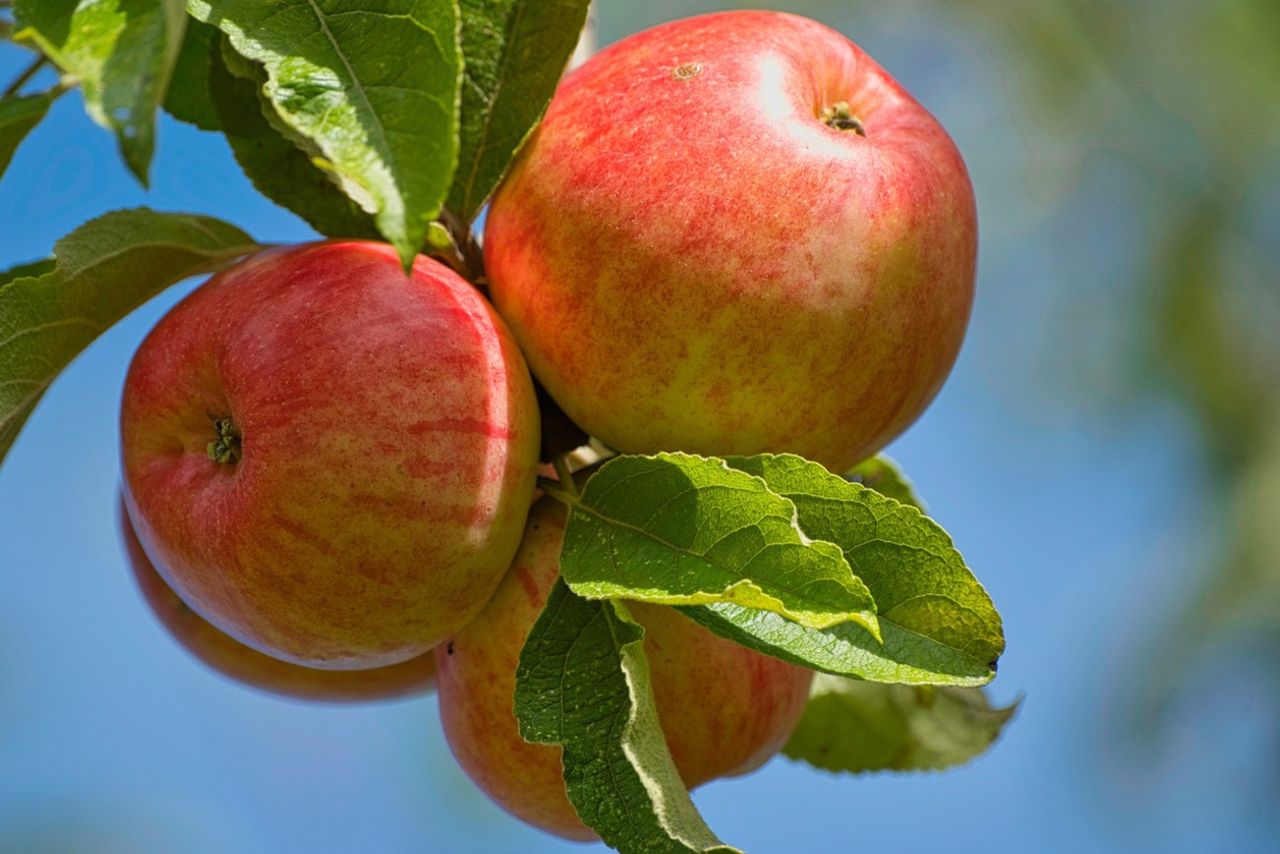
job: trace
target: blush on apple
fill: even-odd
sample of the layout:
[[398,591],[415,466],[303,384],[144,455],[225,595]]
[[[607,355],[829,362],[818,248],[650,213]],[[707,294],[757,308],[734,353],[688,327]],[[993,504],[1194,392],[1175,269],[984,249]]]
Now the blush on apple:
[[794,451],[839,472],[876,451],[906,428],[934,397],[958,355],[973,298],[977,214],[962,156],[940,124],[874,61],[844,36],[814,21],[782,13],[750,11],[706,15],[661,25],[609,46],[563,81],[546,115],[492,202],[486,225],[485,256],[494,301],[519,341],[535,374],[571,418],[603,442],[623,452],[685,451],[719,455]]
[[516,552],[534,486],[539,442],[537,405],[525,363],[502,322],[475,288],[443,265],[420,257],[406,276],[390,246],[369,242],[337,241],[265,251],[211,278],[164,317],[139,348],[125,383],[121,420],[124,488],[129,517],[147,554],[163,578],[193,610],[239,642],[287,662],[326,669],[384,668],[420,656],[463,626],[487,601]]

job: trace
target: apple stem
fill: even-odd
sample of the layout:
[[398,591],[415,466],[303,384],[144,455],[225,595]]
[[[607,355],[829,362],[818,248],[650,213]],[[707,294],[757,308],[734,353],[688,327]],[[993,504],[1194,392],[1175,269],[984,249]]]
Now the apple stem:
[[862,136],[866,136],[865,128],[861,120],[853,114],[847,101],[841,101],[823,108],[820,117],[823,122],[832,128],[843,131],[851,130]]
[[442,250],[437,250],[431,254],[437,254],[457,272],[483,292],[487,290],[487,279],[484,267],[483,254],[469,223],[465,222],[452,211],[446,208],[442,210],[438,221],[451,239],[451,245]]
[[557,474],[558,480],[562,490],[575,498],[578,498],[578,493],[577,486],[572,474],[568,459],[564,454],[556,457],[553,464]]
[[578,496],[563,489],[559,486],[559,481],[547,478],[538,478],[538,486],[546,496],[559,502],[570,508],[574,507],[578,502]]
[[231,417],[212,417],[216,438],[208,444],[206,449],[210,459],[219,464],[233,465],[239,462],[242,456],[242,438]]

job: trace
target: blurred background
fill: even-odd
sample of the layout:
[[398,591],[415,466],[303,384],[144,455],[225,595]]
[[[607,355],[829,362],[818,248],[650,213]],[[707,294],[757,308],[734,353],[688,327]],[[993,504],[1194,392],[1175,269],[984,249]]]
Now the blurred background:
[[[780,758],[752,777],[705,786],[695,800],[723,839],[751,852],[827,850],[1256,850],[1271,846],[1280,827],[1280,124],[1280,5],[1272,0],[1022,0],[869,0],[854,2],[771,2],[826,22],[854,38],[941,119],[964,152],[976,187],[982,229],[978,296],[968,341],[949,383],[924,418],[891,448],[991,592],[1005,619],[1009,649],[991,693],[1002,704],[1025,692],[1023,708],[994,749],[971,765],[937,775],[833,777]],[[116,524],[118,394],[132,349],[190,283],[166,293],[105,335],[55,383],[0,471],[0,851],[172,852],[345,851],[559,851],[571,846],[523,827],[487,802],[451,762],[432,698],[347,708],[283,701],[222,680],[177,648],[142,604],[123,560]],[[259,196],[240,175],[222,139],[163,118],[149,193],[126,174],[109,135],[91,124],[73,94],[28,139],[0,184],[0,269],[47,254],[55,239],[100,212],[135,205],[219,215],[265,241],[304,241],[310,229]],[[598,11],[601,44],[655,23],[727,3],[603,0]],[[0,45],[0,83],[26,66],[24,51]]]

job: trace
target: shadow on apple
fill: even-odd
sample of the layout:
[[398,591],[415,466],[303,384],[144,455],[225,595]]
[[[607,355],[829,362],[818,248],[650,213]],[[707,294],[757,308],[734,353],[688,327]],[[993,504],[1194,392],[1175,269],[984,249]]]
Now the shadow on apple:
[[146,604],[175,641],[203,664],[219,674],[237,683],[271,694],[297,700],[339,702],[354,702],[398,699],[429,693],[435,685],[436,670],[433,656],[430,652],[403,663],[373,669],[349,671],[320,670],[280,661],[246,646],[215,628],[184,603],[162,579],[143,550],[121,501],[117,510],[122,540],[135,581]]

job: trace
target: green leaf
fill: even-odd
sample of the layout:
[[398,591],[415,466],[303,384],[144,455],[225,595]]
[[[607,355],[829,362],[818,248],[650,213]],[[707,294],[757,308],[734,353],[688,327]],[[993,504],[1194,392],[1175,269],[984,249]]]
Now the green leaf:
[[886,621],[881,620],[882,639],[878,640],[857,624],[847,623],[825,629],[811,629],[790,621],[778,614],[727,603],[718,603],[678,609],[713,632],[756,650],[793,663],[823,672],[876,682],[927,685],[979,686],[989,683],[995,676],[994,664],[980,661],[955,649]]
[[53,379],[98,335],[162,289],[189,276],[217,268],[229,260],[256,250],[258,246],[240,230],[210,217],[136,209],[111,213],[85,224],[58,242],[55,248],[56,265],[39,275],[15,278],[0,287],[0,461],[6,455],[23,423]]
[[899,503],[859,484],[850,483],[817,464],[789,454],[728,459],[729,465],[763,479],[771,491],[792,501],[796,509],[800,526],[809,537],[838,545],[852,567],[874,595],[882,628],[891,625],[946,647],[992,668],[1005,648],[1001,619],[985,589],[972,574],[945,531],[914,507]]
[[1006,708],[993,708],[982,689],[874,684],[821,674],[817,675],[803,717],[783,750],[786,755],[828,771],[849,772],[938,770],[970,761],[991,746],[1016,711],[1017,703]]
[[221,35],[217,29],[194,20],[189,20],[163,104],[165,110],[175,118],[205,131],[217,131],[221,129],[221,123],[215,109],[210,90],[210,70],[212,58],[221,41]]
[[657,717],[643,645],[644,632],[621,603],[588,601],[573,594],[562,581],[557,581],[521,652],[514,703],[522,737],[531,742],[563,746],[562,760],[568,797],[581,817],[609,845],[619,851],[734,852],[715,838],[696,810],[676,770]]
[[586,21],[590,0],[460,0],[462,20],[461,43],[465,69],[461,98],[460,149],[458,167],[448,199],[448,207],[465,222],[471,221],[500,181],[513,158],[540,119],[571,56]]
[[295,131],[314,142],[350,197],[374,213],[379,230],[398,250],[406,269],[421,247],[430,223],[439,215],[457,164],[459,95],[462,70],[458,13],[454,0],[393,0],[376,4],[354,0],[189,0],[188,8],[197,19],[220,27],[241,55],[263,65],[268,75],[265,94],[281,118]]
[[25,263],[6,270],[0,273],[0,289],[11,282],[21,278],[35,277],[40,276],[54,269],[56,263],[54,259],[48,258]]
[[65,73],[80,80],[87,111],[98,124],[116,133],[126,164],[145,186],[154,146],[155,112],[164,97],[180,49],[187,18],[180,0],[16,0],[15,11],[22,38],[33,40]]
[[923,513],[928,511],[918,495],[914,483],[908,478],[895,461],[883,454],[863,461],[845,473],[845,479],[861,484],[901,503],[916,507]]
[[0,177],[4,173],[18,147],[29,132],[43,119],[56,96],[54,92],[0,100]]
[[275,129],[263,110],[274,110],[258,96],[266,76],[260,66],[241,60],[238,66],[250,75],[260,75],[257,80],[235,76],[224,61],[225,51],[217,51],[212,58],[208,85],[222,130],[240,167],[258,190],[270,200],[292,211],[325,236],[377,238],[378,232],[371,216],[345,195],[326,173],[317,167],[308,155]]
[[878,635],[876,604],[865,584],[855,576],[838,546],[808,538],[797,525],[792,501],[771,492],[761,479],[729,467],[721,460],[678,453],[652,456],[622,456],[605,463],[587,482],[581,495],[571,499],[562,559],[562,575],[574,592],[591,599],[622,598],[676,605],[730,602],[779,613],[804,626],[818,629],[851,621]]

